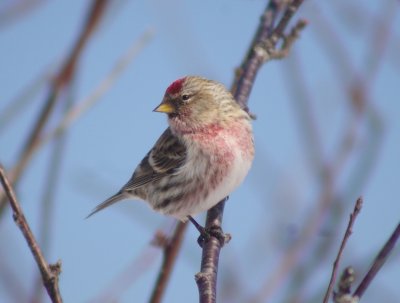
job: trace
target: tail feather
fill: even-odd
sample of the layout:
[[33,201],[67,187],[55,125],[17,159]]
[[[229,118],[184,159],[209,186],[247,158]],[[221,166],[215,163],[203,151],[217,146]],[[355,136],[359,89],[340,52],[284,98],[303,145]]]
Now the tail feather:
[[109,198],[94,208],[92,212],[88,215],[87,215],[85,219],[89,218],[90,217],[96,213],[113,204],[117,202],[126,198],[126,196],[123,191],[119,191],[119,192]]

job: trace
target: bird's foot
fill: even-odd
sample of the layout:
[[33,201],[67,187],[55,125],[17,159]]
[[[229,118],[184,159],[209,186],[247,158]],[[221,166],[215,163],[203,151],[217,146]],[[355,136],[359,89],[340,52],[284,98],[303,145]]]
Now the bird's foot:
[[212,237],[216,238],[220,243],[221,247],[222,247],[231,240],[231,235],[228,233],[224,233],[221,227],[219,226],[214,225],[208,228],[203,228],[203,232],[200,235],[197,241],[198,241],[199,246],[203,248],[203,245],[208,242],[211,238]]
[[208,242],[213,237],[217,239],[222,247],[223,246],[231,240],[231,235],[228,233],[224,233],[221,227],[216,225],[211,226],[207,228],[206,228],[202,226],[190,216],[189,215],[189,219],[199,232],[200,234],[197,241],[200,247],[203,248],[204,244]]

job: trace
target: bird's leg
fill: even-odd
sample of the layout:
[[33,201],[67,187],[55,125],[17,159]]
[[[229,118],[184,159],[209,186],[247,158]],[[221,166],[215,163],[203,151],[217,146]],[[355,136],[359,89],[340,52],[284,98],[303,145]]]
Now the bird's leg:
[[201,234],[205,233],[205,228],[198,223],[193,217],[189,215],[188,218],[190,221],[195,227],[199,232]]
[[220,226],[213,225],[208,228],[206,228],[200,225],[193,217],[189,216],[188,217],[188,218],[198,231],[199,231],[200,235],[197,241],[201,248],[204,244],[205,243],[210,240],[211,237],[215,237],[220,242],[221,246],[221,247],[225,244],[229,242],[231,239],[231,235],[229,234],[225,234]]

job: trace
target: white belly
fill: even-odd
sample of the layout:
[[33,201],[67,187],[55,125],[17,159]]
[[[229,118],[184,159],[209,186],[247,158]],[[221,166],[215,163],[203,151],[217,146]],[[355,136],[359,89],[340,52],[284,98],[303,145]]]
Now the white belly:
[[[251,166],[252,161],[252,157],[243,157],[242,153],[238,149],[235,155],[233,161],[229,167],[227,173],[219,184],[212,190],[210,190],[208,196],[202,201],[193,203],[191,208],[190,215],[194,216],[199,213],[204,212],[208,210],[214,206],[219,202],[230,194],[242,183],[248,172]],[[188,213],[187,212],[183,213],[178,213],[174,216],[182,220],[186,220]]]

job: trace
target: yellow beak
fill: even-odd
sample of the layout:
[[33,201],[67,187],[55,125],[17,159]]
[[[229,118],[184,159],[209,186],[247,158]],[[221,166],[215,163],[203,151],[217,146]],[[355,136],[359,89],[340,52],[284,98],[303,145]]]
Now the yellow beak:
[[163,102],[153,110],[155,112],[168,113],[175,113],[176,111],[175,107],[172,104]]

